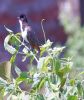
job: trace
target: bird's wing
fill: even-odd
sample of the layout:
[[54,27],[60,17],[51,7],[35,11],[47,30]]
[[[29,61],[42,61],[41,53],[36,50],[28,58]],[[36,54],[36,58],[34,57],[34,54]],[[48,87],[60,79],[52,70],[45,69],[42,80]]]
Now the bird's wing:
[[33,44],[39,45],[39,42],[37,38],[35,33],[31,31],[29,31],[27,37],[28,41]]
[[27,37],[28,40],[32,48],[36,49],[40,51],[39,44],[39,42],[36,36],[37,35],[33,33],[35,32],[29,31]]

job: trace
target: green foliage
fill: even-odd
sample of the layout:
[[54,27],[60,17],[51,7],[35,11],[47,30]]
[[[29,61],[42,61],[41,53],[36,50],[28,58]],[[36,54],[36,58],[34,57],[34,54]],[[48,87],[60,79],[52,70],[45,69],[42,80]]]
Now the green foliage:
[[[79,97],[84,99],[83,94],[84,96],[84,88],[82,84],[82,80],[80,83],[75,79],[77,78],[71,79],[69,79],[69,73],[71,70],[72,64],[71,59],[67,58],[59,58],[59,57],[61,53],[64,49],[66,47],[57,47],[51,48],[52,44],[53,43],[49,41],[51,40],[47,40],[47,42],[39,48],[41,48],[41,51],[37,59],[37,53],[33,53],[20,39],[17,34],[13,34],[13,32],[7,36],[4,41],[4,46],[5,48],[12,56],[10,60],[10,61],[13,65],[15,68],[16,74],[17,72],[18,77],[9,83],[6,81],[2,79],[0,79],[0,85],[1,89],[0,92],[3,96],[3,99],[8,93],[8,99],[17,100],[24,100],[24,98],[28,100],[78,100]],[[36,60],[37,63],[35,68],[29,69],[29,71],[23,72],[14,64],[15,61],[18,53],[23,54],[24,54],[26,58],[30,58],[30,60],[31,60],[33,56],[33,60]],[[23,83],[25,83],[26,87],[26,90],[24,90],[19,86]],[[22,46],[20,45],[21,43],[24,47],[22,51],[23,52],[19,52],[19,48]],[[9,29],[7,27],[7,31],[10,33]],[[45,52],[47,54],[44,56]]]
[[84,60],[83,62],[84,54],[84,45],[83,47],[84,41],[84,27],[81,27],[80,24],[80,20],[79,16],[73,16],[73,18],[71,13],[71,16],[68,16],[67,13],[62,10],[60,13],[60,21],[62,25],[63,25],[66,32],[68,36],[67,42],[66,43],[67,49],[65,55],[68,56],[72,57],[73,63],[74,61],[74,66],[77,67],[84,67]]

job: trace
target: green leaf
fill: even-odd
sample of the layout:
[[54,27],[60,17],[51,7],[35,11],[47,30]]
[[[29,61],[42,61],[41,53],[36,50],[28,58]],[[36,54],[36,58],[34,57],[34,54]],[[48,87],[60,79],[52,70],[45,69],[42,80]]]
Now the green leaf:
[[16,79],[15,85],[16,83],[17,87],[18,85],[26,80],[26,78],[23,78],[19,77],[17,78]]
[[15,88],[14,84],[7,84],[6,88],[5,86],[5,91],[9,93],[11,93],[14,89]]
[[55,55],[59,55],[65,48],[66,47],[54,47],[52,50],[52,54]]
[[0,100],[4,100],[3,99],[5,93],[5,91],[4,87],[0,87]]
[[12,34],[8,34],[10,35],[7,35],[4,41],[4,46],[7,51],[12,54],[13,54],[19,49],[20,41],[19,42],[20,37],[20,35],[19,37],[16,33],[16,35]]
[[37,81],[37,84],[34,85],[31,91],[31,92],[35,92],[40,90],[44,85],[46,81],[46,78],[41,78],[40,81]]
[[66,79],[67,78],[63,78],[59,80],[61,81],[60,85],[60,89],[61,88],[65,85]]
[[57,78],[56,74],[51,74],[50,79],[50,81],[54,84],[58,83],[57,82]]
[[22,72],[20,75],[21,78],[28,78],[28,73],[26,72]]
[[15,67],[15,71],[19,77],[21,74],[21,70],[15,65],[14,69]]
[[35,99],[38,100],[45,100],[43,96],[44,95],[38,94]]
[[13,55],[10,60],[10,64],[11,62],[13,64],[15,61],[16,57],[16,53],[14,54]]
[[75,79],[71,79],[70,81],[70,85],[73,86],[75,85]]
[[[20,45],[20,43],[18,39],[20,39],[20,37],[16,35],[14,36],[14,35],[11,37],[9,42],[17,50],[19,49],[19,45]],[[18,39],[17,38],[18,38]]]
[[6,86],[7,83],[8,82],[0,77],[0,86]]
[[84,71],[83,71],[79,73],[78,76],[82,75],[83,73],[84,75]]
[[39,85],[38,89],[40,90],[44,85],[46,81],[46,78],[42,78],[39,83]]
[[58,84],[54,84],[50,83],[50,85],[53,91],[56,92],[60,89],[59,88]]
[[64,76],[65,75],[70,72],[71,68],[69,65],[66,65],[66,66],[60,69],[57,74],[60,78]]
[[[30,63],[31,65],[34,60],[34,56],[30,56]],[[28,57],[28,56],[27,55],[27,57]]]
[[78,100],[78,97],[73,95],[69,95],[67,99],[68,100]]
[[4,45],[5,51],[6,49],[9,53],[14,54],[15,54],[16,50],[17,51],[14,47],[9,44],[10,38],[11,40],[12,35],[8,35],[5,39],[4,41]]
[[19,84],[24,81],[27,80],[28,76],[27,72],[22,72],[18,78],[16,78],[16,84]]
[[48,72],[48,65],[50,62],[52,58],[53,57],[48,56],[46,57],[41,57],[38,62],[37,67],[40,71],[47,72]]
[[52,59],[52,57],[48,56],[46,57],[45,57],[42,68],[43,73],[44,72],[48,72],[48,64],[50,64],[50,62]]
[[61,66],[61,64],[59,59],[53,59],[53,72],[58,73],[59,70]]
[[48,41],[43,45],[42,44],[41,49],[47,48],[51,47],[52,43],[50,40],[46,40]]
[[40,46],[40,51],[41,49],[40,55],[42,56],[44,52],[45,52],[51,47],[52,43],[50,40],[47,40],[47,41],[44,45]]
[[77,85],[78,93],[81,97],[83,94],[83,88],[80,81],[79,83],[78,81]]

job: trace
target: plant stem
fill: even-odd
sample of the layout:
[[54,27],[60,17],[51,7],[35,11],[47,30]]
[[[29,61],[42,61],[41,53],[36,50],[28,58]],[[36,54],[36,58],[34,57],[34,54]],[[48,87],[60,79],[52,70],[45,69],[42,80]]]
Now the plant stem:
[[13,34],[14,37],[23,45],[24,45],[27,50],[30,51],[31,54],[32,54],[36,61],[38,62],[38,60],[36,56],[34,55],[32,51],[31,52],[30,50],[25,44],[21,41]]
[[46,37],[45,32],[43,26],[43,24],[42,24],[45,19],[42,19],[41,24],[42,29],[45,41],[46,44]]

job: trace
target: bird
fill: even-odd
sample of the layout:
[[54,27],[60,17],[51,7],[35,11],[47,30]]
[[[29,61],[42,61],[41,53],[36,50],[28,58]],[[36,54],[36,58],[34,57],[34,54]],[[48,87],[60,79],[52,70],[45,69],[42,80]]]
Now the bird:
[[25,14],[21,14],[18,18],[20,26],[21,35],[23,39],[23,43],[24,41],[30,44],[32,50],[34,50],[34,49],[40,52],[40,48],[39,43],[35,35],[35,33],[30,25],[29,25],[27,17]]

